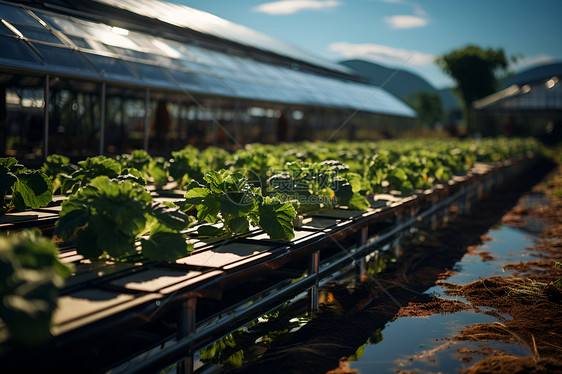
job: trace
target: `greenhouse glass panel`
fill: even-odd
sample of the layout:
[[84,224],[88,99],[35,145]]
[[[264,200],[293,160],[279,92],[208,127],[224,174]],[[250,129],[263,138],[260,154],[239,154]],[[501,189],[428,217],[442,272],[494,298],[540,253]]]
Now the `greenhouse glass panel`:
[[221,95],[233,96],[234,92],[233,90],[224,80],[212,75],[206,74],[199,74],[198,77],[207,88],[207,92],[214,94]]
[[83,36],[87,37],[92,35],[88,33],[72,20],[60,17],[52,16],[46,14],[38,13],[41,19],[42,19],[52,27],[57,30],[62,32],[66,34],[78,36]]
[[90,23],[83,22],[83,26],[89,33],[97,38],[101,42],[108,45],[125,49],[130,49],[137,50],[142,49],[128,37],[127,38],[128,31],[123,29],[113,28],[107,25]]
[[172,59],[192,59],[178,48],[175,44],[171,43],[168,40],[152,38],[151,41],[152,45],[158,49],[160,55],[166,56]]
[[157,66],[140,63],[134,62],[128,62],[141,76],[143,80],[152,84],[162,85],[164,87],[175,87],[175,85],[171,82],[169,78],[165,73],[163,69]]
[[92,71],[79,56],[75,51],[69,49],[58,47],[43,45],[44,44],[33,43],[34,47],[40,52],[44,59],[45,64],[57,67],[68,68],[84,72],[85,71],[91,72]]
[[87,49],[91,49],[91,47],[86,40],[86,39],[79,37],[67,35],[68,38],[78,47]]
[[153,57],[150,54],[131,49],[123,48],[105,44],[107,45],[104,46],[109,50],[113,52],[122,56],[129,57],[131,57],[148,61],[154,61]]
[[21,32],[23,36],[27,38],[32,40],[45,42],[57,44],[63,44],[58,38],[45,28],[29,27],[31,26],[18,25],[16,28]]
[[127,68],[126,64],[122,60],[94,54],[85,53],[85,55],[92,63],[96,68],[101,75],[108,78],[113,78],[126,80],[131,81],[140,81],[131,70]]
[[21,61],[31,62],[36,63],[37,61],[30,49],[26,46],[24,42],[11,37],[0,36],[0,58],[8,60]]
[[189,90],[193,89],[201,92],[206,90],[202,85],[198,79],[196,74],[189,72],[180,70],[172,69],[167,69],[168,73],[172,76],[173,80],[180,88]]
[[42,27],[40,23],[29,14],[23,10],[19,8],[8,5],[0,4],[0,18],[12,22],[34,26],[38,27]]
[[214,69],[213,69],[208,66],[204,65],[194,62],[182,60],[178,60],[177,62],[182,66],[187,68],[192,71],[205,74],[213,74],[215,73]]

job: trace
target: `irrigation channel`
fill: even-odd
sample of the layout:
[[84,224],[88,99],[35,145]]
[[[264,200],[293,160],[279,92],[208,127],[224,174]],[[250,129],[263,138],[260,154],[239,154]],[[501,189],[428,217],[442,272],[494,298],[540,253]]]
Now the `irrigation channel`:
[[[308,316],[286,320],[292,330],[312,321],[319,308],[334,299],[329,287],[333,280],[355,282],[367,276],[374,266],[382,266],[400,253],[402,240],[419,227],[434,230],[450,218],[451,212],[464,213],[470,211],[472,205],[498,187],[525,173],[538,162],[534,157],[488,164],[476,164],[466,176],[454,177],[450,183],[407,196],[389,195],[376,195],[374,205],[366,212],[338,209],[328,210],[301,217],[295,228],[295,238],[289,242],[267,240],[264,233],[256,229],[247,235],[226,240],[198,240],[192,254],[173,263],[109,264],[81,263],[62,291],[53,324],[54,339],[43,347],[20,350],[2,358],[3,371],[12,372],[40,370],[47,372],[157,372],[171,368],[179,373],[204,372],[207,368],[201,359],[211,351],[218,358],[221,349],[228,348],[228,335],[242,328],[259,331],[261,323],[274,320],[284,310],[291,310],[291,315]],[[34,214],[37,218],[32,225],[46,232],[51,230],[60,207],[38,209]],[[82,259],[72,247],[60,248],[63,262],[76,262]],[[29,225],[23,216],[21,222],[1,225],[3,230],[17,229]]]

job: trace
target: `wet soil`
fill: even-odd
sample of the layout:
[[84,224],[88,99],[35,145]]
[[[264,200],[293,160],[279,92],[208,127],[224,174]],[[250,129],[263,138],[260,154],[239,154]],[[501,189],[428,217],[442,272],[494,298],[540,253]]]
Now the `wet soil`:
[[[552,170],[552,165],[545,165],[488,196],[473,206],[470,214],[456,216],[446,226],[435,231],[421,230],[410,238],[400,259],[377,277],[368,277],[352,287],[340,284],[331,284],[325,291],[330,293],[334,302],[323,306],[319,314],[298,331],[278,341],[256,361],[244,367],[242,373],[356,373],[348,361],[365,342],[376,340],[377,334],[388,322],[400,317],[414,317],[453,313],[471,309],[494,316],[500,322],[471,324],[436,349],[444,349],[454,342],[516,342],[527,348],[528,356],[516,356],[500,349],[495,345],[475,347],[458,345],[459,360],[469,363],[464,371],[468,373],[543,373],[562,372],[562,308],[556,287],[548,285],[562,274],[552,266],[562,258],[562,196],[555,191],[562,191],[562,169]],[[455,264],[466,254],[479,256],[482,261],[492,261],[495,255],[478,249],[480,245],[492,239],[485,235],[491,227],[500,222],[518,225],[536,233],[542,232],[532,253],[536,258],[529,262],[520,262],[504,267],[514,271],[513,275],[483,279],[461,286],[446,282],[455,273]],[[456,298],[442,298],[424,292],[437,284],[447,289],[446,294]],[[534,196],[523,204],[519,199],[524,196]],[[543,178],[548,171],[552,172],[544,182]]]

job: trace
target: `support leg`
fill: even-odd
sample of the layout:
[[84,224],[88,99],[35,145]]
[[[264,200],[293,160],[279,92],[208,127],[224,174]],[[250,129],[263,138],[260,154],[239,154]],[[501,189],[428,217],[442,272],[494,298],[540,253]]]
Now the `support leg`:
[[[183,302],[180,313],[177,338],[180,339],[188,336],[195,331],[195,315],[197,298],[191,298]],[[177,374],[191,374],[193,371],[193,365],[194,361],[193,352],[190,348],[185,359],[179,362],[176,370]]]

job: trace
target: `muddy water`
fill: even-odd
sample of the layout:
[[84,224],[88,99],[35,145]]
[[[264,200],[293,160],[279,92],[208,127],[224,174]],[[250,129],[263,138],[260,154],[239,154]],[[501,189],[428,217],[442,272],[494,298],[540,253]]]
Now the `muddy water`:
[[[481,246],[471,247],[469,252],[451,269],[456,273],[444,281],[462,286],[476,280],[493,276],[505,276],[511,274],[511,271],[503,269],[505,265],[521,261],[530,261],[534,259],[532,251],[529,248],[533,245],[536,238],[535,234],[531,233],[510,225],[499,225],[489,231],[487,235],[482,238],[486,241]],[[436,286],[429,289],[426,293],[445,298],[449,298],[444,292],[443,287]]]
[[[394,373],[400,371],[441,372],[457,372],[486,357],[487,350],[499,350],[517,355],[529,355],[526,347],[516,343],[458,341],[454,339],[466,326],[474,324],[500,322],[512,317],[490,315],[491,308],[468,309],[449,314],[443,313],[420,317],[405,317],[393,318],[399,308],[395,304],[390,314],[384,314],[382,324],[371,322],[378,317],[379,301],[375,300],[356,315],[338,301],[345,301],[341,294],[346,282],[341,282],[336,288],[322,292],[321,299],[330,304],[335,316],[328,317],[330,310],[313,319],[308,313],[297,315],[287,308],[262,317],[210,346],[196,355],[195,368],[241,373],[284,372],[324,373],[334,368],[339,357],[347,357],[343,364],[345,370],[336,373]],[[463,285],[485,277],[511,274],[502,267],[510,263],[533,259],[533,252],[529,250],[535,238],[533,234],[509,225],[500,225],[492,228],[482,236],[483,244],[469,246],[468,251],[454,263],[451,276],[441,281]],[[467,302],[461,297],[447,295],[443,286],[433,286],[425,290],[426,298],[437,297]],[[371,262],[372,276],[385,268],[393,260],[380,258]],[[318,361],[323,353],[334,358],[335,364],[320,367]],[[409,295],[401,299],[404,304],[410,299]],[[308,331],[298,338],[301,328]],[[333,354],[326,351],[337,346]],[[298,364],[284,367],[290,361]],[[348,317],[340,317],[342,312]]]
[[[477,310],[467,310],[449,314],[438,314],[422,317],[401,317],[387,323],[379,333],[380,337],[372,343],[360,347],[354,356],[350,357],[348,364],[349,369],[356,370],[360,373],[394,373],[401,370],[407,371],[456,372],[464,368],[472,366],[476,361],[487,357],[480,352],[485,346],[517,355],[529,355],[527,348],[517,343],[488,342],[484,343],[459,341],[452,339],[463,329],[470,324],[500,322],[499,318],[483,313],[491,311],[482,307]],[[532,234],[510,225],[500,225],[490,230],[484,238],[485,242],[479,246],[472,247],[453,268],[454,274],[442,281],[462,285],[491,276],[507,276],[509,271],[502,269],[504,265],[514,262],[532,260],[534,255],[529,249],[536,237]],[[444,287],[435,286],[427,290],[427,294],[438,297],[465,301],[462,297],[448,296]]]

